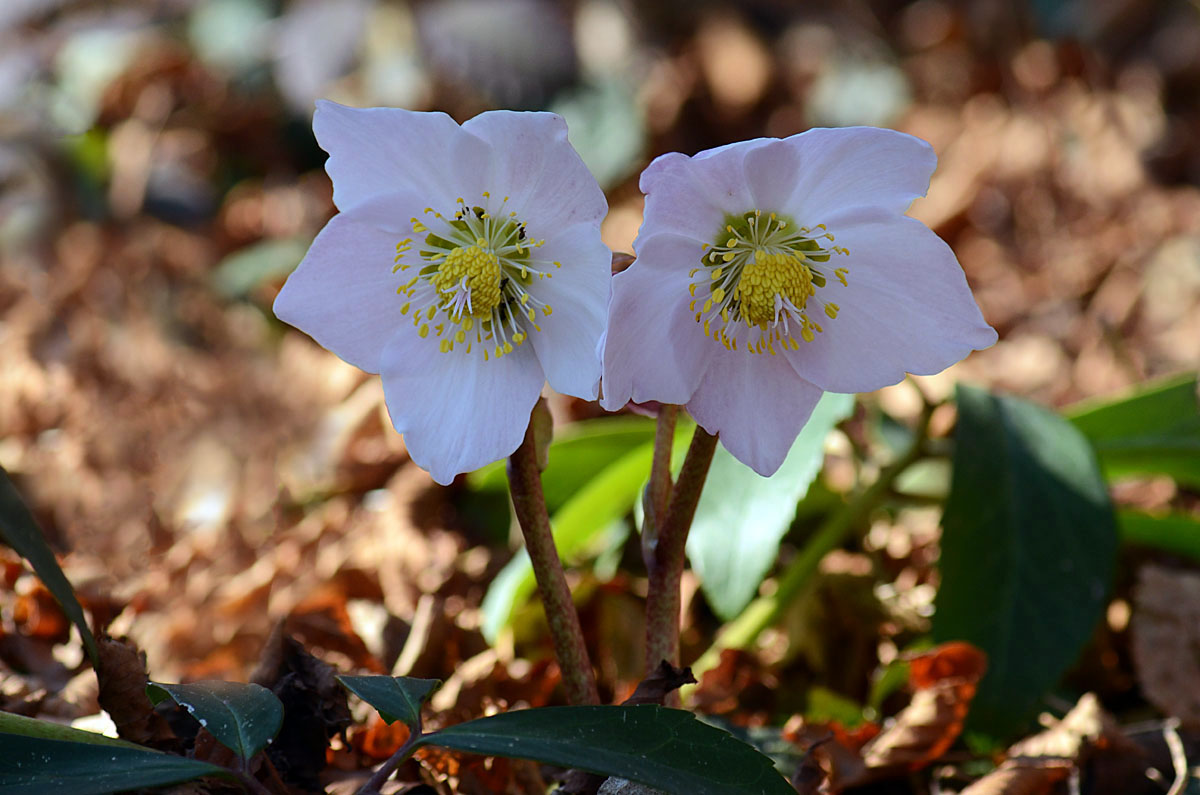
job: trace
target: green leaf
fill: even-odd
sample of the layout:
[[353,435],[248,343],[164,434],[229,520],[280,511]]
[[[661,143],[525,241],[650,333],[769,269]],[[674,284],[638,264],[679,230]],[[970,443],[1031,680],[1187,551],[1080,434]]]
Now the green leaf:
[[629,85],[623,80],[610,78],[596,84],[579,87],[568,95],[557,98],[549,109],[565,118],[569,129],[569,140],[602,188],[610,188],[633,171],[640,163],[646,140],[645,124],[637,98],[636,86]]
[[[548,464],[542,478],[544,495],[548,510],[553,514],[595,476],[633,449],[654,439],[654,422],[644,417],[623,416],[609,419],[590,420],[572,423],[557,431],[549,449]],[[473,489],[507,493],[508,486],[504,461],[499,461],[467,475]]]
[[988,653],[988,668],[968,715],[968,727],[994,736],[1018,730],[1078,655],[1102,613],[1113,574],[1117,547],[1115,523],[1106,487],[1088,440],[1070,423],[1046,409],[1018,399],[960,386],[952,484],[943,519],[940,588],[936,596],[933,641],[966,640]]
[[40,795],[44,793],[67,793],[71,795],[95,795],[170,784],[210,775],[230,775],[226,769],[210,764],[163,753],[122,741],[60,725],[0,712],[0,791],[8,795]]
[[1069,413],[1072,423],[1092,442],[1106,475],[1111,478],[1140,474],[1166,474],[1183,483],[1195,486],[1200,485],[1200,402],[1197,397],[1197,375],[1193,373],[1140,387],[1134,393],[1115,400],[1092,402],[1073,408]]
[[1200,560],[1200,519],[1184,514],[1153,515],[1134,511],[1118,511],[1117,516],[1118,529],[1122,541],[1155,548]]
[[421,707],[435,689],[441,684],[441,680],[377,675],[364,676],[337,676],[338,681],[350,691],[375,708],[389,725],[398,719],[414,730],[419,723]]
[[577,768],[603,775],[619,776],[680,795],[794,795],[794,790],[776,771],[768,758],[726,732],[701,722],[689,712],[651,705],[550,707],[507,712],[459,724],[421,738],[417,745],[432,745],[485,755],[531,759],[562,767]]
[[773,476],[764,479],[720,447],[716,451],[687,542],[688,557],[701,582],[704,593],[717,615],[726,620],[736,617],[755,596],[762,581],[778,557],[779,544],[792,522],[799,503],[823,464],[825,438],[833,427],[853,411],[855,395],[825,393],[780,468]]
[[91,660],[96,663],[98,655],[96,643],[80,605],[69,582],[60,567],[43,534],[4,469],[0,466],[0,537],[30,564],[37,575],[78,629]]
[[169,697],[185,708],[206,729],[220,742],[243,759],[250,759],[272,741],[279,729],[283,718],[283,705],[270,690],[258,685],[236,682],[209,681],[186,684],[149,683],[147,693],[153,703],[157,704]]

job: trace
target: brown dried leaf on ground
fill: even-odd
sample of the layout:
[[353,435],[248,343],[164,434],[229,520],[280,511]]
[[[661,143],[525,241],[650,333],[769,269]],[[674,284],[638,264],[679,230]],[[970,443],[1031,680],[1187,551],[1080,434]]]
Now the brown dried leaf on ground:
[[895,721],[863,748],[863,758],[867,769],[877,775],[880,771],[917,770],[936,760],[950,747],[960,734],[978,683],[986,668],[986,657],[982,652],[966,643],[955,642],[945,644],[910,661],[910,683],[916,690],[910,704],[896,716]]
[[178,740],[163,717],[155,711],[146,693],[148,682],[144,654],[128,639],[99,637],[97,641],[99,654],[96,673],[99,681],[98,703],[111,717],[121,738],[137,743],[164,750],[177,750]]
[[1200,658],[1195,651],[1200,645],[1200,573],[1176,571],[1156,566],[1147,566],[1142,569],[1140,579],[1134,593],[1134,608],[1132,620],[1132,650],[1140,686],[1147,699],[1165,714],[1179,718],[1185,726],[1200,727]]
[[692,696],[693,705],[700,713],[727,716],[737,724],[762,724],[767,718],[765,707],[773,705],[779,682],[777,676],[768,670],[757,656],[740,649],[723,649],[720,654],[718,664],[702,674],[699,684]]
[[1085,758],[1092,750],[1101,749],[1138,755],[1137,749],[1121,732],[1115,721],[1102,707],[1094,694],[1084,695],[1066,716],[1054,722],[1044,731],[1018,742],[1008,749],[1007,758],[998,768],[963,790],[962,795],[1038,795],[1051,792],[1057,783],[1066,779],[1073,769],[1081,769]]
[[325,767],[330,738],[346,729],[352,723],[346,693],[335,679],[335,670],[306,651],[301,644],[284,634],[281,624],[276,627],[264,651],[262,659],[251,680],[271,690],[284,705],[284,719],[275,740],[266,750],[267,755],[286,783],[295,791],[319,792],[323,789],[317,777]]

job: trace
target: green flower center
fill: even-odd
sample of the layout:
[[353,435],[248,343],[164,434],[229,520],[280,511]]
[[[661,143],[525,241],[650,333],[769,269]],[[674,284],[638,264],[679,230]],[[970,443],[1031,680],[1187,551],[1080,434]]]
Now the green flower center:
[[795,336],[809,343],[825,329],[807,313],[811,304],[818,304],[829,319],[836,319],[840,306],[822,299],[818,293],[828,286],[830,274],[846,287],[848,268],[830,268],[834,255],[849,255],[848,249],[832,245],[834,237],[823,224],[811,228],[799,226],[791,218],[754,209],[739,216],[727,216],[722,230],[714,238],[714,244],[704,244],[700,266],[691,270],[690,308],[705,334],[733,351],[741,338],[747,352],[776,354],[775,343],[794,350],[800,348]]
[[403,273],[415,267],[416,271],[396,292],[407,299],[400,308],[401,314],[411,314],[419,337],[435,337],[443,354],[458,349],[469,355],[480,349],[485,361],[505,355],[523,344],[531,331],[540,331],[538,312],[548,317],[553,309],[533,296],[528,289],[536,279],[552,278],[551,269],[560,268],[562,263],[537,259],[535,252],[545,241],[530,239],[515,212],[503,213],[509,197],[505,197],[496,213],[489,211],[490,193],[484,192],[482,205],[468,206],[463,198],[457,199],[458,208],[451,218],[431,208],[425,209],[429,224],[415,217],[410,218],[414,235],[423,236],[415,262],[405,262],[413,246],[413,238],[406,238],[397,244],[393,272]]

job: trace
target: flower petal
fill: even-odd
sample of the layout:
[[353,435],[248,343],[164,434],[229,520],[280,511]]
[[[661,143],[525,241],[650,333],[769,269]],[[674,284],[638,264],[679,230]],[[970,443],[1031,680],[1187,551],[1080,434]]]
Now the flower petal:
[[719,435],[720,441],[733,456],[764,477],[772,475],[779,468],[822,395],[822,390],[799,376],[780,356],[753,355],[743,351],[730,351],[722,348],[713,357],[707,373],[686,407],[691,416],[709,433]]
[[873,127],[819,128],[784,139],[783,143],[795,153],[795,157],[782,157],[780,146],[757,149],[746,157],[747,178],[754,184],[777,184],[784,174],[792,174],[793,187],[789,197],[780,200],[780,206],[771,209],[791,213],[799,223],[810,226],[823,222],[833,213],[843,208],[873,206],[903,213],[915,198],[925,195],[936,163],[936,154],[928,143],[911,135]]
[[689,307],[689,269],[698,265],[702,251],[696,240],[676,234],[660,234],[637,242],[638,259],[627,270],[613,277],[613,294],[604,353],[603,397],[601,403],[607,410],[617,410],[629,401],[642,402],[684,403],[692,397],[711,357],[720,346],[705,336]]
[[[552,307],[552,314],[539,316],[537,321],[542,331],[532,330],[529,337],[550,385],[557,392],[589,400],[596,399],[601,372],[599,344],[605,328],[609,303],[611,252],[600,239],[598,223],[587,222],[574,225],[550,238],[535,253],[550,277],[535,280],[530,289],[536,298]],[[561,262],[561,268],[553,266],[554,261]]]
[[511,454],[522,442],[531,412],[545,381],[534,351],[522,347],[505,356],[484,361],[477,351],[468,355],[461,349],[441,354],[435,340],[420,338],[409,328],[394,336],[384,350],[381,363],[385,398],[393,424],[405,437],[406,446],[413,461],[428,471],[437,483],[449,484],[457,474],[473,470]]
[[507,194],[512,198],[508,207],[529,224],[532,235],[544,238],[559,229],[585,222],[600,223],[608,210],[604,194],[580,157],[568,141],[566,123],[559,115],[544,112],[488,111],[464,123],[463,129],[489,144],[496,156],[492,159],[488,189],[495,196]]
[[747,185],[743,163],[749,153],[776,139],[756,139],[707,150],[691,157],[676,153],[665,154],[655,159],[642,173],[639,185],[646,198],[643,223],[638,235],[648,237],[664,232],[686,235],[699,241],[711,243],[724,222],[725,215],[743,213],[754,208],[754,198]]
[[426,205],[442,211],[452,210],[456,193],[447,184],[447,175],[456,174],[459,162],[482,163],[487,156],[486,144],[466,133],[445,113],[418,112],[394,108],[353,108],[320,99],[312,123],[319,145],[331,155],[325,166],[334,184],[334,203],[343,212],[376,195],[407,188],[420,193]]
[[406,236],[402,227],[392,232],[379,223],[392,211],[397,219],[410,217],[415,200],[408,193],[377,197],[353,211],[336,215],[316,237],[305,257],[289,277],[274,302],[275,316],[308,334],[320,344],[346,361],[368,372],[379,373],[381,352],[403,319],[399,312],[403,301],[396,291],[403,280],[392,271],[397,242]]
[[836,303],[841,308],[835,320],[810,310],[825,329],[813,340],[786,354],[797,373],[828,391],[845,392],[871,391],[900,381],[906,373],[935,374],[974,351],[993,345],[998,335],[985,321],[969,289],[963,272],[948,245],[918,220],[875,209],[846,211],[829,220],[838,244],[850,249],[849,256],[835,258],[834,263],[848,268],[848,287],[833,279],[816,293],[819,299]]

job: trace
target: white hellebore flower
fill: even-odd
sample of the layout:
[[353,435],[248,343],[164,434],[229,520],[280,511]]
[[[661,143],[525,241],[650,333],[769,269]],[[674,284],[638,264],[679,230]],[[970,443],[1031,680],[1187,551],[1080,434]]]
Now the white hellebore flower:
[[646,195],[644,220],[635,243],[636,262],[615,278],[604,359],[603,405],[612,411],[631,401],[683,404],[702,428],[718,436],[729,452],[763,476],[777,470],[823,392],[868,392],[900,381],[906,373],[931,374],[996,341],[998,335],[985,323],[952,250],[924,224],[904,214],[912,200],[925,194],[937,160],[929,144],[912,136],[875,128],[815,129],[784,139],[756,139],[686,156],[674,152],[657,158],[641,175],[640,187]]
[[558,392],[587,399],[596,398],[600,373],[598,343],[603,333],[610,281],[611,255],[598,234],[607,206],[603,193],[567,139],[565,121],[554,113],[486,112],[460,126],[447,115],[386,108],[357,109],[319,101],[313,124],[318,143],[331,155],[326,163],[339,213],[325,226],[275,301],[275,313],[348,362],[382,378],[386,402],[395,428],[404,434],[410,456],[440,483],[510,454],[521,444],[531,411],[546,381]]

